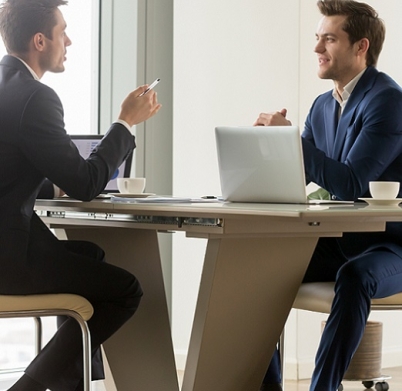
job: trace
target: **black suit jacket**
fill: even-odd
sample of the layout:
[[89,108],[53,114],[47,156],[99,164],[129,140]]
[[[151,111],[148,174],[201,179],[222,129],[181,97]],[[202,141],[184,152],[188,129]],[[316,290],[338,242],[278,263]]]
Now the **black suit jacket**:
[[43,181],[47,178],[62,189],[69,195],[79,200],[91,200],[102,191],[113,174],[127,156],[135,147],[134,138],[122,124],[113,124],[103,139],[88,159],[83,159],[64,128],[63,107],[56,93],[49,87],[34,79],[25,65],[18,59],[12,56],[5,56],[0,63],[0,276],[14,273],[14,266],[22,266],[27,259],[28,244],[34,234],[37,240],[48,237],[48,233],[35,232],[31,230],[39,224],[32,224],[31,219],[36,217],[33,211],[35,201]]

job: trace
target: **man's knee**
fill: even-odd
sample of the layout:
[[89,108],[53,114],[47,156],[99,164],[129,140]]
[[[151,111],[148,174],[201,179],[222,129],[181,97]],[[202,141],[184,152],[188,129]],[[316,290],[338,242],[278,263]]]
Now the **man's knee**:
[[347,262],[339,269],[336,280],[336,289],[337,293],[343,294],[347,297],[364,294],[366,296],[370,296],[372,288],[372,279],[369,270],[360,263],[351,262]]
[[143,291],[140,283],[137,278],[133,275],[131,275],[129,286],[126,297],[126,306],[131,309],[134,313],[137,309],[140,303],[141,299],[143,295]]
[[66,240],[68,241],[64,241],[64,247],[69,251],[78,255],[85,256],[100,262],[105,262],[105,253],[101,247],[94,243],[87,241]]

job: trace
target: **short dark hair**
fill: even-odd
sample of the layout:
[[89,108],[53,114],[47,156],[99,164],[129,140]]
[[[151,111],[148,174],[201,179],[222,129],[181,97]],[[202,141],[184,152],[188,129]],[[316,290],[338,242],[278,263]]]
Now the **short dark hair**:
[[367,38],[370,44],[367,53],[366,60],[367,66],[376,66],[385,38],[385,26],[383,20],[378,17],[378,13],[368,4],[351,0],[318,0],[317,5],[321,13],[325,16],[344,15],[346,18],[343,29],[349,36],[349,41],[353,44],[363,38]]
[[32,37],[39,32],[43,33],[47,38],[52,39],[52,30],[56,24],[55,9],[62,5],[67,5],[68,0],[6,0],[0,7],[0,33],[3,39],[6,49],[8,53],[24,53],[28,51],[29,43]]

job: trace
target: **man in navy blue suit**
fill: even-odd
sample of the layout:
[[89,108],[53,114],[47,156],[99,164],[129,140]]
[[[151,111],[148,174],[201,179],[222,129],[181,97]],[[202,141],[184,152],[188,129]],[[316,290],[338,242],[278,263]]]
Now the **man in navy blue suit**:
[[[306,120],[302,138],[306,178],[327,191],[333,199],[354,201],[361,197],[369,197],[369,181],[402,181],[402,90],[390,77],[375,68],[385,37],[385,27],[375,10],[367,4],[349,0],[322,0],[317,3],[323,16],[318,25],[315,50],[318,58],[318,76],[323,79],[331,79],[334,83],[334,89],[321,95],[314,101]],[[320,238],[303,281],[335,281],[335,299],[316,356],[316,364],[311,383],[310,391],[335,391],[339,386],[362,336],[369,313],[371,299],[385,297],[402,291],[402,223],[388,223],[384,233],[356,233],[346,234],[341,238]],[[286,118],[287,113],[285,108],[277,113],[261,113],[254,124],[259,126],[282,125],[291,125]],[[280,378],[278,365],[272,371],[274,360],[264,380],[261,390],[278,390]]]

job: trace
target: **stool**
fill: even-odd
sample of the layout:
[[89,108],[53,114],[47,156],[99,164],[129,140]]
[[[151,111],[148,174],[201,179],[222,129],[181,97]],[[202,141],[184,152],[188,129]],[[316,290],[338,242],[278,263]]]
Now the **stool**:
[[[334,291],[335,282],[317,282],[315,283],[302,283],[295,300],[293,304],[293,308],[315,312],[330,313],[332,302],[335,294]],[[379,299],[372,299],[371,304],[371,310],[402,310],[402,292],[388,297]],[[389,390],[388,384],[389,383],[382,381],[391,377],[379,377],[375,379],[359,379],[366,388],[370,388],[374,385],[374,381],[380,381],[375,386],[376,390],[383,391]],[[280,343],[280,349],[282,364],[282,385],[283,387],[284,345],[284,333],[282,333]],[[343,389],[341,384],[339,391]],[[353,358],[351,364],[352,366]]]
[[42,347],[42,328],[40,318],[46,316],[58,316],[63,315],[68,316],[76,320],[81,328],[83,349],[83,371],[84,391],[90,391],[91,387],[91,346],[89,329],[86,321],[90,319],[93,314],[93,308],[90,302],[84,298],[80,296],[72,294],[40,294],[36,295],[0,295],[0,318],[30,317],[35,319],[36,329],[36,337],[35,350],[37,355]]

